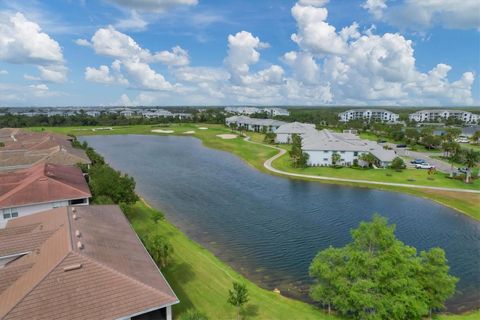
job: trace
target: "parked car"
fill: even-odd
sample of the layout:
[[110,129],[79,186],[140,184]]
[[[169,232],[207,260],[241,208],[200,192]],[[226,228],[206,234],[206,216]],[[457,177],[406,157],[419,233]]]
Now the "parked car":
[[405,144],[397,144],[396,147],[399,148],[405,148],[408,146]]
[[432,169],[436,167],[428,163],[424,162],[425,163],[417,164],[416,163],[415,168],[418,169]]
[[385,143],[388,141],[381,139],[380,139],[376,141],[378,142],[376,143]]
[[458,170],[457,168],[458,172],[465,174],[467,174],[468,170],[468,168],[458,168]]
[[426,161],[422,159],[415,159],[409,162],[412,164],[416,164],[414,165],[418,164],[422,164],[427,162]]

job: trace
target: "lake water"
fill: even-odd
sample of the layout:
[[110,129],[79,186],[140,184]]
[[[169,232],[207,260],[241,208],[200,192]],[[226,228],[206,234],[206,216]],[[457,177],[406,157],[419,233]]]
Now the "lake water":
[[308,268],[312,259],[318,251],[330,246],[342,246],[350,241],[350,229],[355,227],[363,220],[369,220],[375,212],[387,217],[390,223],[396,224],[396,235],[402,241],[421,250],[437,246],[444,248],[451,267],[451,273],[460,278],[457,288],[457,294],[448,303],[449,311],[460,311],[480,305],[480,223],[436,203],[409,195],[363,188],[332,185],[288,179],[261,173],[232,154],[203,147],[200,140],[192,137],[124,135],[120,136],[93,136],[81,138],[103,155],[112,166],[136,178],[138,192],[152,205],[164,211],[168,219],[182,229],[189,237],[202,244],[251,280],[268,289],[280,288],[283,294],[308,300],[306,293],[309,285]]

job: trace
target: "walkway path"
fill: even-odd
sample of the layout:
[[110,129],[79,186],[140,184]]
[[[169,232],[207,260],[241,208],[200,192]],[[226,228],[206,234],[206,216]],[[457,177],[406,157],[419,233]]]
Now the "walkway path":
[[272,166],[273,161],[274,161],[282,156],[286,153],[286,150],[281,148],[252,141],[251,142],[250,137],[246,137],[244,140],[250,143],[260,145],[278,150],[279,152],[278,154],[268,159],[264,163],[264,167],[268,170],[275,173],[288,176],[304,178],[320,180],[336,181],[354,183],[359,183],[377,185],[392,186],[412,188],[422,189],[426,189],[444,191],[448,191],[468,193],[479,193],[480,195],[480,190],[450,188],[429,186],[408,184],[383,182],[366,180],[338,178],[325,176],[310,175],[294,173],[284,171],[277,169]]

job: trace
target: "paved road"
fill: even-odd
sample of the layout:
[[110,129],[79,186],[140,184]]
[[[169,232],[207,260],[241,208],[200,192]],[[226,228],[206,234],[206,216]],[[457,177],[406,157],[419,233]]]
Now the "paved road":
[[274,161],[286,153],[286,150],[281,148],[256,142],[250,141],[250,137],[246,137],[245,141],[275,149],[279,151],[279,153],[264,162],[264,167],[270,171],[281,175],[320,180],[337,181],[370,184],[375,185],[379,185],[392,186],[435,190],[448,191],[468,193],[480,193],[480,190],[450,188],[427,186],[409,184],[393,183],[364,180],[349,179],[321,176],[300,174],[282,171],[277,169],[272,166],[272,162]]
[[[422,159],[431,164],[435,166],[437,170],[448,173],[452,172],[451,164],[445,161],[433,158],[432,156],[441,156],[443,153],[430,153],[414,151],[406,149],[398,148],[394,148],[398,155],[403,156],[409,157],[415,159]],[[454,167],[453,172],[457,169]]]

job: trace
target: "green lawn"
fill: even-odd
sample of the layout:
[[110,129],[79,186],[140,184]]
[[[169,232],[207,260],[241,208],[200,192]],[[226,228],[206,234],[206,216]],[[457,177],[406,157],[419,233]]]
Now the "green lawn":
[[[234,280],[244,282],[247,286],[250,296],[250,300],[245,309],[244,319],[335,319],[312,305],[284,297],[279,294],[260,288],[237,273],[230,267],[218,259],[210,252],[185,236],[181,231],[165,220],[157,223],[157,227],[161,234],[169,239],[174,249],[173,257],[167,268],[162,269],[163,273],[181,302],[174,307],[174,315],[177,316],[189,309],[195,309],[208,315],[210,319],[233,319],[237,316],[235,309],[227,303],[228,291],[231,287]],[[141,235],[154,222],[149,218],[154,210],[142,202],[138,202],[135,206],[135,215],[131,221],[136,232]]]
[[[168,266],[161,271],[163,273],[180,300],[180,304],[173,307],[175,318],[190,309],[195,309],[208,315],[210,319],[234,319],[236,315],[235,309],[226,302],[228,291],[232,285],[232,281],[240,281],[246,284],[250,295],[250,301],[245,308],[244,319],[274,319],[279,320],[284,319],[288,320],[305,319],[340,319],[340,317],[328,316],[324,311],[306,303],[284,297],[279,294],[263,289],[246,279],[216,257],[210,252],[195,242],[189,239],[178,229],[167,221],[163,220],[157,223],[157,228],[162,235],[168,238],[174,249],[174,254]],[[135,206],[135,216],[130,220],[137,234],[143,234],[154,222],[149,218],[155,210],[140,200]],[[478,319],[480,311],[466,315],[442,315],[440,319],[451,320],[463,319],[468,320]]]
[[352,179],[397,183],[453,188],[464,189],[476,189],[480,190],[480,180],[478,179],[471,184],[467,184],[459,180],[449,179],[447,174],[439,172],[429,177],[428,170],[412,169],[406,169],[399,172],[391,169],[374,169],[352,168],[341,167],[337,168],[327,167],[319,167],[293,168],[289,156],[286,154],[273,162],[273,166],[284,171],[292,172],[311,175],[325,176]]

